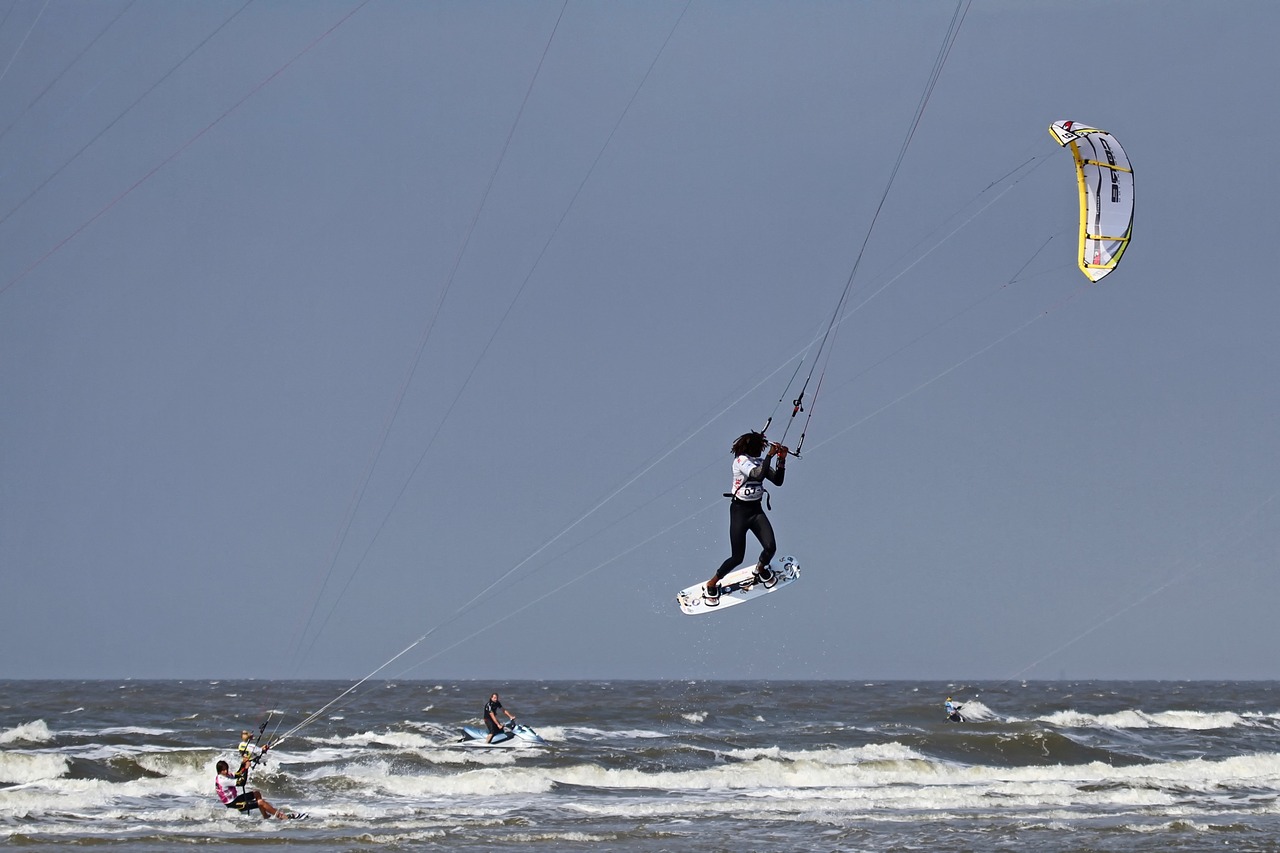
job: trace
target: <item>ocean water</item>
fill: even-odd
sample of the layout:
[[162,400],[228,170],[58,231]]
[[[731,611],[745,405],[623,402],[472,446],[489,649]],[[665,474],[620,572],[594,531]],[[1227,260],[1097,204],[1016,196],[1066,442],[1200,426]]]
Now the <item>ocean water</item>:
[[[213,796],[213,766],[220,757],[233,762],[241,728],[286,732],[351,687],[343,682],[183,681],[0,681],[0,849],[104,848],[114,851],[171,851],[210,843],[289,850],[682,851],[1121,851],[1280,850],[1280,682],[1030,682],[992,686],[909,682],[371,682],[344,698],[271,752],[249,785],[277,806],[309,812],[306,822],[269,821],[228,811]],[[490,691],[498,689],[507,708],[552,744],[547,749],[475,750],[458,745],[460,725],[475,722]],[[963,702],[971,720],[953,724],[941,712],[948,694]]]

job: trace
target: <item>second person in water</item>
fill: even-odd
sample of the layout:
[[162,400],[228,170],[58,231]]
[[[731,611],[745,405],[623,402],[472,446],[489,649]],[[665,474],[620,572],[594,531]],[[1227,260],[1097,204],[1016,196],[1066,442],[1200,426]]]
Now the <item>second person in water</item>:
[[770,589],[778,580],[769,564],[777,549],[774,532],[761,500],[766,497],[765,480],[781,487],[784,480],[787,448],[777,443],[768,443],[763,433],[751,432],[738,437],[733,444],[733,491],[726,496],[731,497],[730,514],[730,538],[731,556],[726,559],[706,585],[704,596],[708,607],[719,604],[720,589],[719,581],[744,561],[746,550],[746,533],[752,531],[762,548],[755,572],[757,581]]

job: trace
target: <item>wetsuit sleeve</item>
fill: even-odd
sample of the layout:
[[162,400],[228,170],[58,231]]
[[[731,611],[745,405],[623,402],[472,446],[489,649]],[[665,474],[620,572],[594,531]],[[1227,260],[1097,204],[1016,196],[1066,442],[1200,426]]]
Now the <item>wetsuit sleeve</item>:
[[763,474],[769,481],[778,486],[782,486],[785,476],[785,462],[774,468],[767,457],[762,467],[764,468]]

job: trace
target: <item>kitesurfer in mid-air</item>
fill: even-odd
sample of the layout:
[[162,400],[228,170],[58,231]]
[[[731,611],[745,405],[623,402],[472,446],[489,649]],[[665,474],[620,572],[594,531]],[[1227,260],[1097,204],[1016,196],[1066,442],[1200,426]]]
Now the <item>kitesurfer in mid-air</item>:
[[775,534],[761,501],[767,495],[764,480],[782,486],[785,475],[785,460],[789,449],[780,444],[767,442],[764,433],[750,432],[737,438],[732,446],[733,462],[733,491],[725,496],[730,497],[730,536],[731,556],[726,559],[705,586],[704,598],[708,606],[718,605],[720,594],[719,581],[745,560],[747,531],[752,532],[763,547],[755,570],[756,581],[771,589],[778,581],[769,563],[776,552]]
[[491,743],[495,735],[501,733],[504,727],[499,721],[497,714],[501,710],[513,724],[516,718],[502,706],[497,692],[491,694],[483,709],[483,717],[488,733],[485,743]]

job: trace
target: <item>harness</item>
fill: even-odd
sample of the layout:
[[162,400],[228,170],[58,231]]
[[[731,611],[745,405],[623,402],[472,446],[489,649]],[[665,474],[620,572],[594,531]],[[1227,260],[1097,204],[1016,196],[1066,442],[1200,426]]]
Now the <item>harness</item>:
[[764,486],[765,480],[763,474],[763,470],[767,462],[761,462],[762,476],[758,479],[753,479],[744,477],[743,481],[736,486],[732,492],[725,493],[721,496],[734,500],[738,500],[738,492],[748,485],[755,485],[763,494],[763,500],[767,510],[771,512],[771,498],[769,490]]

